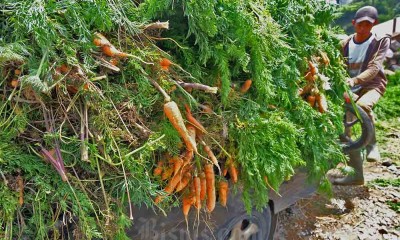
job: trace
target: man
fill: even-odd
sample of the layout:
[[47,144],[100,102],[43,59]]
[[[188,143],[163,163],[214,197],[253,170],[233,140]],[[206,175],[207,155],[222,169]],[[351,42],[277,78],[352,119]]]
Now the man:
[[[374,118],[372,109],[384,93],[386,89],[387,80],[383,72],[383,63],[385,56],[390,44],[390,39],[385,37],[380,39],[371,32],[372,27],[378,23],[378,13],[375,7],[370,6],[366,6],[359,9],[356,13],[352,22],[356,33],[352,35],[347,39],[342,42],[342,53],[347,62],[348,72],[350,77],[346,81],[350,87],[360,87],[361,89],[357,94],[356,103],[362,107],[367,113],[374,123]],[[343,185],[364,184],[362,164],[362,157],[357,157],[353,158],[350,156],[349,166],[355,168],[355,174],[336,179],[333,184]],[[376,141],[375,132],[373,139],[367,146],[367,161],[380,161],[380,156]]]

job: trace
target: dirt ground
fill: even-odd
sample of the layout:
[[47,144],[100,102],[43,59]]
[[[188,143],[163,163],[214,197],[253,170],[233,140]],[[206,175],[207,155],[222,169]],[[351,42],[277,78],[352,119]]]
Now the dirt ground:
[[279,224],[276,231],[274,240],[318,239],[363,240],[400,239],[400,214],[399,207],[397,212],[389,207],[390,203],[399,205],[400,197],[400,186],[383,186],[373,183],[378,179],[390,179],[392,180],[400,178],[400,118],[387,121],[380,121],[377,125],[377,132],[379,145],[382,158],[380,162],[372,163],[364,161],[364,175],[366,182],[364,186],[333,186],[333,191],[332,196],[317,193],[306,199],[299,201],[294,205],[279,214]]

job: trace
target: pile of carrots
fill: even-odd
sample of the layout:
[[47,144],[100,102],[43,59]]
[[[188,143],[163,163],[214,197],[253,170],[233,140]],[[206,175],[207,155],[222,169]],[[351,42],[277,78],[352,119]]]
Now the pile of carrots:
[[308,71],[305,73],[304,78],[306,81],[306,85],[302,88],[299,89],[299,95],[305,100],[309,103],[312,108],[318,108],[319,113],[325,113],[328,109],[328,105],[326,97],[318,87],[319,74],[317,66],[319,65],[317,61],[322,62],[325,66],[329,65],[329,59],[325,53],[321,52],[321,57],[314,57],[315,61],[308,60]]
[[[164,194],[160,195],[155,198],[155,203],[158,204],[167,196],[176,193],[180,194],[183,209],[182,210],[185,217],[187,219],[191,206],[194,206],[199,213],[204,203],[206,209],[209,213],[213,211],[216,205],[217,195],[216,189],[218,189],[218,195],[220,204],[225,207],[227,203],[229,188],[229,183],[224,177],[228,172],[233,183],[237,183],[238,179],[238,171],[235,163],[231,157],[226,163],[222,172],[218,161],[212,150],[204,141],[203,136],[208,133],[204,127],[192,114],[189,106],[185,105],[185,112],[187,123],[185,124],[181,113],[176,103],[171,101],[164,104],[164,112],[185,143],[186,149],[180,156],[174,156],[159,161],[153,172],[154,176],[161,178],[162,181],[169,181],[164,188]],[[199,154],[198,143],[202,146],[203,152],[207,154],[206,158]],[[220,178],[216,179],[215,169],[219,169]],[[200,155],[201,161],[193,159],[195,154]]]

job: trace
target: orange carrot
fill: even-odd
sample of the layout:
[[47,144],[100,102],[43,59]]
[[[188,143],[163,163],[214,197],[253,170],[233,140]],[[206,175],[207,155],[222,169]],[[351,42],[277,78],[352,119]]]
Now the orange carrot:
[[207,164],[204,166],[206,182],[207,196],[206,202],[207,210],[208,212],[212,212],[214,210],[215,206],[216,199],[215,186],[215,176],[213,166],[212,164]]
[[235,167],[233,163],[229,166],[229,169],[228,169],[230,177],[234,183],[237,183],[238,179],[238,171],[236,167]]
[[185,217],[186,222],[189,221],[187,220],[188,216],[191,206],[194,202],[193,203],[194,199],[193,196],[191,194],[187,194],[189,195],[184,196],[182,200],[182,210]]
[[316,100],[318,105],[318,109],[320,113],[323,113],[327,111],[328,110],[328,106],[326,98],[323,94],[320,94],[316,95]]
[[206,179],[205,174],[203,171],[200,175],[200,199],[201,201],[205,200],[206,196]]
[[99,33],[96,33],[94,38],[93,42],[96,46],[100,46],[109,45],[111,44],[106,37]]
[[314,64],[310,61],[308,61],[309,69],[312,76],[316,75],[317,73],[317,69]]
[[70,71],[70,67],[67,66],[69,65],[63,64],[57,69],[63,74],[64,74]]
[[15,69],[14,72],[15,75],[18,76],[21,74],[21,70],[19,69]]
[[160,62],[160,67],[161,65],[162,70],[164,70],[168,71],[171,64],[171,61],[170,60],[166,58],[162,58]]
[[315,81],[314,76],[309,70],[304,77],[308,82],[314,82]]
[[207,154],[208,156],[211,160],[214,165],[218,167],[219,173],[221,173],[221,170],[217,159],[211,149],[208,145],[206,145],[204,141],[201,141],[201,142],[203,145],[203,149]]
[[183,156],[184,164],[185,165],[189,163],[190,163],[190,162],[193,158],[194,154],[193,151],[186,151]]
[[182,159],[177,156],[173,158],[173,175],[179,174],[178,173],[180,169],[181,171],[182,165],[183,167],[184,161]]
[[190,181],[191,177],[191,174],[188,172],[186,172],[182,178],[181,180],[176,187],[175,192],[179,192],[180,191],[186,187]]
[[19,86],[19,80],[17,79],[12,79],[10,83],[11,87],[16,88]]
[[202,124],[195,119],[192,115],[191,110],[190,112],[190,107],[186,104],[185,103],[186,116],[187,120],[196,128],[196,130],[200,131],[200,133],[207,133],[206,129],[204,128]]
[[186,124],[186,127],[188,131],[190,138],[191,136],[192,141],[196,143],[197,146],[196,139],[196,129],[193,125],[189,124]]
[[157,163],[157,167],[154,169],[153,174],[155,176],[160,176],[162,173],[164,163],[165,162],[161,160]]
[[315,96],[311,95],[310,94],[307,98],[307,102],[309,103],[311,107],[314,107],[316,99]]
[[224,176],[226,176],[228,172],[228,167],[224,166],[226,167],[223,167],[222,174]]
[[249,79],[245,81],[240,90],[241,93],[246,93],[248,91],[252,84],[252,80],[250,79]]
[[193,187],[195,195],[195,206],[198,211],[201,209],[201,182],[200,177],[196,176],[193,180]]
[[175,170],[171,167],[169,167],[165,169],[164,170],[162,174],[161,179],[164,180],[168,179],[169,177],[173,175],[174,171]]
[[[171,178],[168,184],[164,189],[164,192],[166,192],[166,195],[172,194],[174,190],[181,180],[181,176],[182,175],[178,174],[174,176],[173,176],[172,180]],[[157,204],[162,201],[162,200],[164,196],[160,195],[156,197],[155,202]]]
[[219,198],[220,204],[224,207],[226,207],[228,194],[229,187],[228,186],[228,182],[224,180],[223,180],[219,182]]
[[102,50],[105,55],[112,57],[125,57],[130,56],[126,53],[122,52],[117,49],[112,45],[104,45],[103,47],[102,45]]
[[109,62],[110,62],[111,65],[116,66],[118,63],[118,58],[111,58]]
[[177,105],[174,101],[171,101],[165,104],[164,105],[164,112],[171,123],[178,132],[179,134],[183,139],[187,148],[189,151],[193,151],[197,153],[197,148],[195,143],[191,138],[186,128],[180,111]]

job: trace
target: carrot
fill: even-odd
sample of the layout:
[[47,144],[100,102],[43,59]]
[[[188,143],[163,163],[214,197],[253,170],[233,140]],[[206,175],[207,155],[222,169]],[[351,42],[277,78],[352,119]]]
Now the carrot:
[[193,187],[195,195],[195,206],[198,211],[201,209],[201,182],[200,177],[196,176],[193,180]]
[[111,57],[125,57],[130,56],[126,53],[122,52],[117,49],[112,45],[105,45],[101,47],[104,54]]
[[164,163],[165,162],[161,160],[157,163],[157,167],[154,169],[153,174],[155,176],[160,176],[162,173]]
[[308,71],[305,75],[304,78],[309,82],[314,82],[315,81],[314,76],[311,72],[312,71]]
[[192,115],[191,110],[190,112],[190,108],[187,104],[183,105],[185,106],[186,117],[189,122],[201,133],[207,133],[206,129],[204,128],[202,124],[195,119]]
[[186,172],[184,176],[183,176],[181,180],[176,187],[175,192],[179,192],[180,191],[186,187],[190,181],[191,177],[191,174],[188,172]]
[[179,174],[178,173],[179,171],[182,167],[184,163],[182,159],[176,156],[176,157],[173,158],[173,175]]
[[228,182],[224,180],[223,180],[219,182],[219,198],[220,204],[224,207],[226,207],[227,201],[228,192],[229,188],[228,186]]
[[193,151],[186,151],[183,156],[184,164],[185,165],[189,163],[193,158],[194,155]]
[[197,153],[197,148],[195,143],[191,138],[186,128],[180,111],[177,105],[174,101],[171,101],[164,104],[164,112],[171,123],[178,132],[179,134],[183,139],[187,148],[189,151],[193,151]]
[[171,64],[171,61],[170,60],[166,58],[162,58],[160,62],[161,69],[167,71],[168,71]]
[[317,74],[317,69],[314,64],[310,61],[308,61],[308,63],[311,75],[313,76]]
[[185,217],[186,223],[188,220],[188,216],[191,206],[194,202],[194,199],[192,195],[191,194],[187,194],[189,195],[184,196],[182,200],[182,210]]
[[15,69],[14,72],[15,75],[18,76],[21,74],[21,70],[19,69]]
[[204,167],[205,171],[206,185],[206,189],[207,195],[206,204],[208,212],[212,212],[214,210],[215,206],[216,199],[215,186],[215,176],[213,166],[212,164],[206,164]]
[[327,66],[330,64],[330,60],[327,55],[326,53],[321,51],[320,54],[322,58],[322,61],[326,67]]
[[186,124],[186,127],[188,131],[190,138],[191,136],[192,141],[196,143],[197,146],[196,139],[196,129],[193,125],[189,124]]
[[228,167],[225,166],[222,171],[222,175],[225,176],[227,175],[228,171]]
[[161,179],[164,180],[168,179],[169,177],[173,175],[174,171],[175,170],[171,167],[168,167],[168,168],[164,170],[162,174]]
[[233,163],[229,166],[229,169],[228,169],[230,177],[234,183],[237,183],[238,181],[238,171],[236,167],[235,167]]
[[70,67],[67,66],[69,65],[63,64],[57,68],[55,69],[58,70],[60,73],[65,74],[70,71]]
[[109,62],[110,62],[111,65],[116,66],[118,63],[118,59],[116,58],[111,58]]
[[19,80],[17,79],[12,79],[10,83],[11,87],[16,88],[19,86]]
[[99,33],[96,33],[94,38],[93,43],[97,46],[101,46],[108,45],[112,44],[108,41],[109,40],[105,38],[105,36]]
[[[164,189],[164,192],[166,192],[166,195],[172,194],[174,190],[181,180],[181,176],[182,175],[178,174],[174,176],[173,176],[172,180],[171,178],[168,184]],[[155,201],[156,205],[157,203],[161,202],[164,196],[160,195],[156,197]]]
[[19,205],[22,206],[24,202],[23,196],[24,190],[24,185],[22,177],[19,175],[18,175],[16,180],[17,180],[19,195]]
[[200,175],[200,201],[201,201],[205,200],[206,196],[206,179],[205,174],[203,171]]
[[246,93],[248,91],[252,84],[252,80],[250,79],[249,79],[245,81],[240,90],[241,93]]
[[314,107],[315,105],[316,97],[312,95],[309,95],[307,98],[307,102],[309,103],[311,107]]
[[203,145],[203,149],[207,154],[208,156],[211,160],[214,165],[217,166],[218,169],[220,174],[221,174],[221,169],[219,165],[218,161],[211,149],[208,145],[206,145],[204,141],[201,141],[201,142]]
[[328,110],[328,106],[326,98],[323,94],[320,94],[316,95],[316,100],[318,105],[318,109],[320,113],[323,113],[327,111]]

